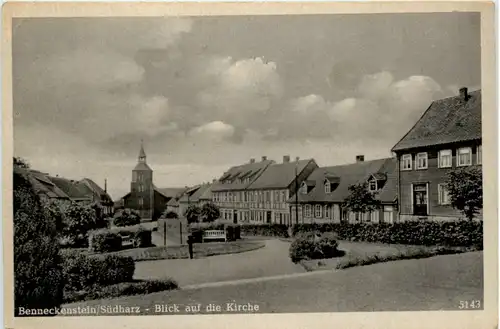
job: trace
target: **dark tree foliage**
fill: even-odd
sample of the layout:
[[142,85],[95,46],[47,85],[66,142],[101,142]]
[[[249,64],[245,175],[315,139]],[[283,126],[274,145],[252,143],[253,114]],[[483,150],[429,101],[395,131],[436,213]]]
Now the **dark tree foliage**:
[[14,271],[15,275],[14,282],[15,295],[14,299],[15,307],[15,315],[19,315],[21,308],[52,308],[61,306],[63,295],[63,285],[61,259],[59,253],[58,235],[55,221],[53,221],[45,210],[25,174],[18,172],[14,169],[13,181],[14,217]]
[[482,175],[481,169],[474,167],[470,167],[452,171],[448,173],[446,185],[450,198],[451,204],[454,208],[460,210],[468,220],[472,220],[479,212],[483,206]]

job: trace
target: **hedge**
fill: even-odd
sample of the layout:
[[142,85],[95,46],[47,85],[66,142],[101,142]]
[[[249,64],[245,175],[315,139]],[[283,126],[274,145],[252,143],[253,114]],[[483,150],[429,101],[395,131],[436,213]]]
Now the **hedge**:
[[89,250],[97,252],[111,252],[120,250],[122,247],[122,238],[120,234],[116,233],[106,230],[99,231],[95,231],[89,235]]
[[95,286],[102,286],[124,282],[128,282],[132,280],[135,269],[135,265],[134,261],[131,257],[127,257],[114,255],[108,255],[105,257],[99,257],[80,254],[65,255],[63,265],[63,275],[65,283],[65,291],[76,291],[87,290]]
[[312,232],[308,232],[305,234],[301,234],[290,244],[289,253],[292,262],[297,263],[302,260],[313,259],[320,259],[331,258],[339,256],[342,254],[338,249],[338,244],[332,232],[328,232],[318,235]]
[[262,225],[241,225],[241,235],[260,236],[272,236],[285,238],[289,238],[288,230],[288,226],[281,224],[266,224]]
[[483,225],[482,221],[476,221],[460,220],[458,221],[443,222],[431,221],[410,221],[392,224],[386,223],[380,223],[376,224],[368,223],[335,223],[313,224],[297,224],[293,226],[292,231],[294,236],[301,232],[335,232],[340,240],[372,242],[378,242],[390,244],[403,244],[433,246],[468,247],[472,246],[478,249],[482,249],[483,245]]
[[56,223],[42,204],[39,198],[34,191],[27,172],[15,167],[13,177],[13,205],[14,215],[13,219],[14,233],[13,245],[14,253],[14,297],[15,315],[19,315],[19,307],[42,309],[47,309],[61,306],[63,294],[62,260],[59,254],[59,247]]
[[105,299],[123,296],[140,295],[148,294],[156,292],[177,289],[178,285],[173,279],[164,279],[162,280],[156,280],[125,282],[103,286],[95,286],[84,292],[70,291],[65,292],[64,302],[67,303],[98,299]]

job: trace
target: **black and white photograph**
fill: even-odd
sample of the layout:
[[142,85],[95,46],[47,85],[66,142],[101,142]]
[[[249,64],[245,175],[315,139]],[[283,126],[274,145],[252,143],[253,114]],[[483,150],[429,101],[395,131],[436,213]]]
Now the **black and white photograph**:
[[497,110],[484,104],[496,91],[484,92],[484,75],[484,14],[480,11],[439,12],[353,13],[200,15],[33,17],[11,17],[12,153],[4,153],[4,177],[12,177],[11,195],[12,255],[13,317],[168,316],[172,324],[176,315],[279,314],[440,311],[478,312],[497,307],[485,301],[485,253],[498,242],[483,239],[497,224],[496,212],[486,209],[483,158],[495,163],[498,150],[483,142],[485,113]]

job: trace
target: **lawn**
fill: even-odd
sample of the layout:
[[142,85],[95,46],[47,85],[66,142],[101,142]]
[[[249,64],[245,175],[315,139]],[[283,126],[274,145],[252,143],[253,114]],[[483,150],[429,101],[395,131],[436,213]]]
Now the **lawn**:
[[[90,255],[101,256],[109,255],[111,254],[123,256],[130,256],[136,261],[146,261],[166,259],[185,259],[189,258],[189,251],[187,245],[183,245],[179,246],[163,246],[143,248],[139,248],[127,249],[115,252],[105,253],[93,253],[84,248],[76,249],[61,249],[62,253],[66,254],[75,253],[82,253]],[[215,242],[196,244],[193,245],[194,258],[196,259],[219,255],[238,253],[254,250],[264,247],[265,243],[260,241],[237,240],[239,241],[223,242]]]
[[439,255],[461,253],[470,250],[465,248],[455,248],[435,247],[404,245],[397,245],[359,242],[339,241],[339,245],[338,249],[343,252],[343,256],[329,259],[301,260],[300,263],[307,271],[311,271],[335,269],[343,269],[347,268],[403,259],[409,259],[424,258]]

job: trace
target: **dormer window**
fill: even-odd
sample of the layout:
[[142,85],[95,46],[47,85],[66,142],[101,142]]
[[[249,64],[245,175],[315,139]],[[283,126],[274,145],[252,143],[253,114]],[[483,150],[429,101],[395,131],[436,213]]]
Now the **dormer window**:
[[325,189],[325,193],[327,194],[331,193],[331,184],[328,180],[327,183],[326,181],[324,185]]
[[306,183],[304,183],[306,182],[302,183],[300,190],[301,193],[303,194],[307,194],[308,191],[308,187]]
[[369,191],[374,192],[378,190],[377,181],[374,179],[372,179],[369,183]]

